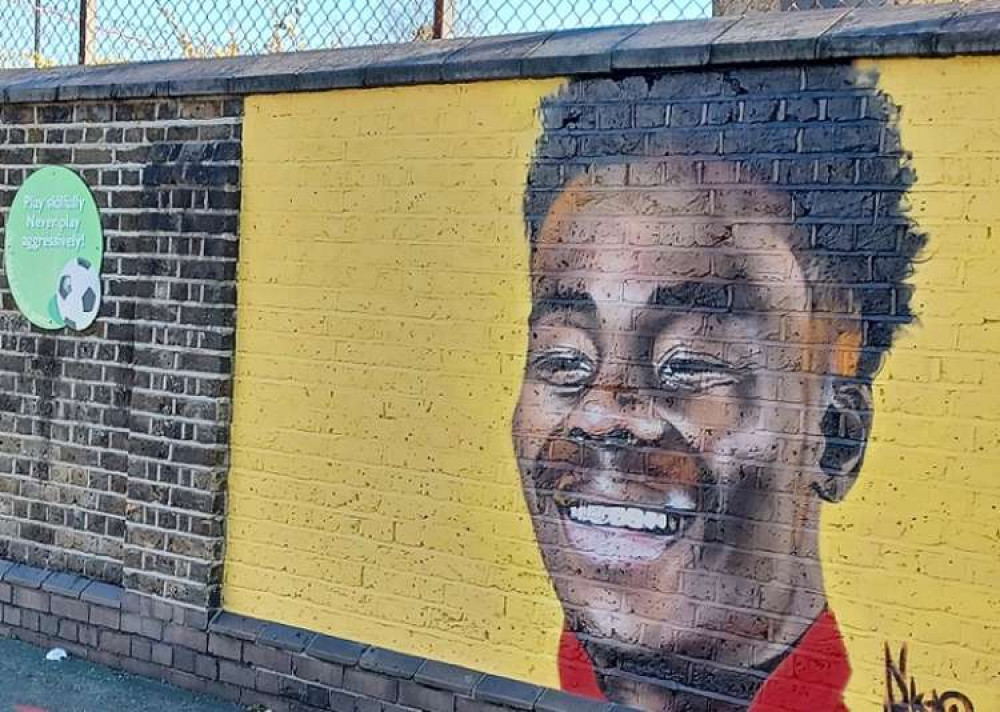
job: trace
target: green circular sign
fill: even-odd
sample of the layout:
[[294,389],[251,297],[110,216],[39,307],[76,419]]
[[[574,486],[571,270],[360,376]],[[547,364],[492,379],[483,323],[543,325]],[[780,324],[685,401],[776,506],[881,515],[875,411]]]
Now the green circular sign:
[[44,329],[72,328],[78,330],[86,329],[98,315],[101,298],[100,271],[103,254],[103,239],[99,212],[89,188],[77,174],[65,167],[48,165],[32,173],[18,190],[8,216],[6,227],[4,261],[8,281],[18,308],[30,322]]

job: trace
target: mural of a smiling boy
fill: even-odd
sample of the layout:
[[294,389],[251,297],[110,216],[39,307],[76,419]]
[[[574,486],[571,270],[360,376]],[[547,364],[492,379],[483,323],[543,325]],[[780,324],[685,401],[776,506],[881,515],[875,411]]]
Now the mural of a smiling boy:
[[[226,553],[225,610],[463,667],[484,677],[454,708],[505,706],[514,693],[519,708],[609,709],[617,702],[652,712],[858,712],[922,700],[969,700],[979,711],[996,708],[996,476],[1000,454],[995,393],[1000,384],[1000,348],[995,293],[998,219],[995,57],[658,68],[619,74],[375,88],[256,98],[247,105],[244,232],[240,239],[240,309]],[[603,700],[591,706],[558,690]]]
[[[542,102],[545,124],[531,168],[524,205],[531,244],[532,307],[525,377],[513,419],[513,438],[527,502],[544,560],[566,615],[559,669],[564,690],[653,710],[840,710],[850,668],[833,611],[828,608],[818,551],[819,511],[842,500],[859,474],[872,417],[871,379],[896,330],[909,321],[907,274],[923,239],[899,211],[908,180],[887,99],[871,89],[857,91],[868,115],[838,163],[812,161],[808,142],[824,136],[801,131],[793,115],[787,129],[718,131],[725,118],[686,114],[687,106],[667,100],[673,79],[669,74],[650,86],[644,77],[577,81]],[[752,74],[742,76],[744,108],[757,106]],[[803,188],[827,170],[830,189]],[[842,68],[844,83],[854,82],[851,68]]]

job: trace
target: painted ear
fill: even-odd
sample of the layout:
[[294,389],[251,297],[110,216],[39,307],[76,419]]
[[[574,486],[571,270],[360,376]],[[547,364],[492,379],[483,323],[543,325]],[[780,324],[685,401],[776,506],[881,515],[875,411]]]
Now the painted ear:
[[870,384],[838,380],[833,384],[831,401],[824,416],[821,426],[825,441],[823,453],[819,465],[825,476],[811,486],[824,501],[839,502],[845,498],[856,480],[862,465],[872,420],[872,394]]

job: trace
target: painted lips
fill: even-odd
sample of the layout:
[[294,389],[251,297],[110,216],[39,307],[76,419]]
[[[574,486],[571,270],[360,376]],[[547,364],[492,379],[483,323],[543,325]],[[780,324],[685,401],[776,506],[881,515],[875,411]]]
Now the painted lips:
[[[618,450],[592,463],[598,467],[577,467],[545,472],[541,479],[552,492],[552,501],[563,523],[563,533],[571,547],[592,555],[627,556],[634,558],[655,557],[683,537],[697,519],[698,507],[696,498],[701,482],[706,480],[695,456],[668,451],[650,451],[639,461],[622,461],[623,455],[633,455]],[[596,450],[588,454],[605,455],[604,451]],[[643,469],[641,475],[634,469],[640,465]]]
[[689,515],[675,512],[642,508],[641,507],[597,504],[580,504],[563,508],[565,513],[575,523],[615,528],[666,536],[674,536],[680,533],[685,521]]
[[697,507],[691,495],[683,489],[672,488],[665,492],[661,491],[655,494],[648,492],[641,499],[649,500],[662,498],[662,505],[656,506],[640,505],[633,502],[624,503],[604,501],[596,501],[590,497],[574,496],[564,490],[555,494],[555,502],[562,516],[575,524],[627,531],[671,538],[682,535],[693,520]]

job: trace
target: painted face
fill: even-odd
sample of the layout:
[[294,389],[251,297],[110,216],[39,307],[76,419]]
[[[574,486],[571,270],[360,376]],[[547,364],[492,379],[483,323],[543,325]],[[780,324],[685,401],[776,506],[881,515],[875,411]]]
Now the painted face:
[[[828,331],[809,311],[808,285],[788,243],[793,226],[745,222],[713,211],[696,190],[607,193],[570,186],[554,204],[535,242],[532,263],[533,306],[525,376],[514,420],[514,439],[527,501],[546,564],[566,612],[568,625],[595,655],[614,655],[614,667],[651,677],[669,675],[670,658],[763,668],[798,638],[824,605],[815,548],[819,500],[808,487],[819,457],[824,379],[809,372],[830,344],[818,345]],[[782,199],[761,189],[759,200]]]

